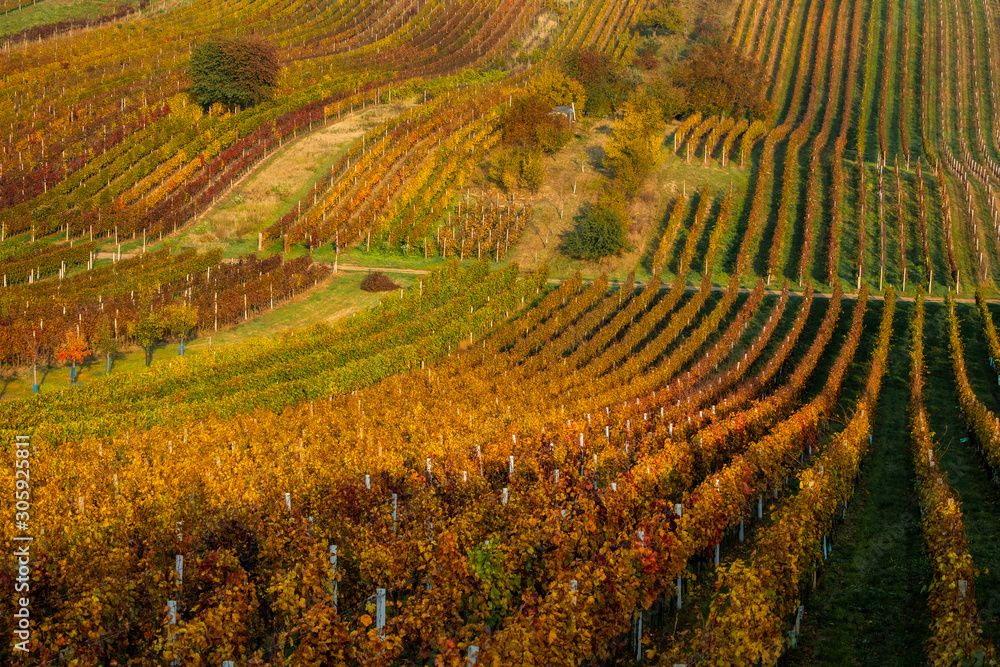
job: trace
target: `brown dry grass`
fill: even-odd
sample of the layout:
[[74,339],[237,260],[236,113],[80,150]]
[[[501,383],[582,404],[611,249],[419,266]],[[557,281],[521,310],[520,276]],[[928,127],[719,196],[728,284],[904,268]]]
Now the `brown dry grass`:
[[533,26],[529,29],[522,42],[522,45],[518,53],[527,55],[537,48],[543,48],[548,45],[552,36],[555,32],[559,25],[559,19],[557,15],[549,10],[540,14],[537,18]]
[[255,240],[256,233],[273,223],[300,199],[311,204],[312,184],[325,177],[331,165],[367,130],[388,118],[399,114],[413,104],[395,101],[391,104],[374,106],[302,136],[286,144],[249,174],[239,181],[214,205],[186,226],[177,239],[181,247],[193,246],[203,250],[218,246]]
[[[605,272],[614,279],[624,279],[633,268],[641,280],[649,279],[648,271],[639,264],[658,238],[669,203],[686,188],[688,194],[705,184],[715,193],[723,192],[732,181],[738,189],[745,186],[745,171],[731,165],[724,169],[714,160],[705,168],[697,161],[689,165],[668,150],[672,145],[668,139],[659,166],[647,179],[628,209],[630,220],[627,239],[631,249],[623,254],[594,261],[573,260],[559,252],[560,237],[574,227],[576,218],[587,204],[595,201],[609,179],[601,166],[604,149],[611,136],[612,120],[585,120],[577,125],[575,138],[553,157],[544,157],[545,183],[536,195],[521,191],[514,193],[515,203],[527,202],[534,207],[534,218],[507,257],[526,269],[533,269],[545,263],[554,277],[567,276],[579,269],[585,276],[593,277]],[[483,196],[495,200],[498,191],[486,187]],[[665,137],[672,137],[672,128],[668,128]]]

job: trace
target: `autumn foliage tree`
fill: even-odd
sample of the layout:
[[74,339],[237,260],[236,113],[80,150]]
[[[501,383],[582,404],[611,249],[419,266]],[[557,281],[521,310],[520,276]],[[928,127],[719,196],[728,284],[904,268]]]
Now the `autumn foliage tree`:
[[153,348],[158,341],[162,339],[166,327],[161,315],[157,313],[152,313],[146,316],[129,322],[128,327],[129,334],[143,349],[145,353],[145,363],[147,367],[151,364]]
[[566,115],[552,113],[554,107],[547,100],[538,95],[528,95],[513,99],[501,122],[503,141],[506,145],[518,148],[543,151],[553,153],[563,146],[571,137],[570,122]]
[[275,47],[262,39],[254,37],[234,38],[214,37],[196,46],[191,56],[188,71],[193,83],[188,92],[196,102],[206,109],[215,103],[246,108],[269,98],[272,90],[278,81],[279,65]]
[[623,70],[614,59],[603,53],[590,49],[583,49],[570,54],[565,61],[564,66],[567,73],[581,83],[587,96],[584,112],[592,116],[605,116],[611,114],[627,96],[629,87]]
[[553,113],[553,107],[548,100],[537,94],[530,94],[512,100],[501,119],[502,147],[493,153],[489,176],[500,188],[509,193],[520,185],[536,193],[544,182],[544,172],[541,162],[541,152],[554,153],[571,138],[570,120],[566,115]]
[[106,315],[102,315],[97,324],[93,340],[94,351],[106,357],[106,368],[105,373],[110,375],[111,369],[111,358],[114,353],[118,351],[119,347],[112,332],[109,319]]
[[495,152],[492,158],[489,174],[491,180],[495,182],[504,192],[509,193],[519,184],[519,161],[518,156],[514,151],[502,149]]
[[769,79],[758,62],[743,55],[728,43],[713,44],[698,44],[692,48],[683,62],[678,66],[673,75],[674,84],[685,91],[690,111],[699,111],[706,117],[719,114],[732,116],[747,115],[755,119],[763,119],[771,114],[771,106],[766,97]]
[[34,393],[38,393],[39,389],[37,374],[37,369],[38,365],[46,356],[44,352],[41,337],[38,330],[32,327],[29,333],[28,329],[23,330],[22,336],[18,342],[18,355],[22,363],[32,366],[32,373],[33,381],[32,388]]
[[635,20],[635,25],[653,28],[654,32],[659,30],[669,34],[681,32],[684,27],[684,17],[677,3],[673,0],[661,1],[652,3],[647,9],[638,13]]
[[582,84],[575,79],[567,75],[558,68],[551,67],[543,70],[530,80],[527,86],[529,94],[539,97],[552,106],[568,106],[575,105],[578,110],[582,111],[586,105],[587,94]]
[[58,359],[64,363],[68,361],[71,365],[71,383],[75,384],[76,380],[76,365],[83,362],[84,358],[91,353],[89,346],[83,335],[78,332],[67,331],[65,341],[57,348],[56,353]]
[[198,323],[198,314],[196,309],[189,305],[185,304],[176,304],[169,307],[164,314],[164,327],[179,337],[180,343],[179,356],[183,355],[184,351],[185,339]]
[[654,98],[643,98],[623,104],[624,117],[615,124],[612,139],[607,146],[603,164],[612,171],[619,187],[626,196],[632,196],[637,192],[645,178],[660,160],[660,134],[664,125],[661,117],[662,113]]

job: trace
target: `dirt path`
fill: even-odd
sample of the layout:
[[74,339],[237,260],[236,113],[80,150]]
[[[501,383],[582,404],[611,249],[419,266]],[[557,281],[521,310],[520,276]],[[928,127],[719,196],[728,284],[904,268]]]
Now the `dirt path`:
[[[430,270],[398,268],[388,267],[376,267],[342,264],[337,264],[337,271],[360,272],[377,272],[403,274],[418,275],[425,275],[430,273]],[[332,268],[335,266],[325,261],[324,265]]]
[[[359,272],[378,272],[417,275],[427,275],[431,270],[419,269],[411,269],[392,267],[364,266],[338,263],[336,267],[338,271]],[[945,302],[945,297],[924,295],[925,302]],[[961,297],[956,299],[956,303],[976,304],[975,297]],[[902,302],[915,302],[915,296],[901,296],[897,294],[896,299]],[[833,293],[814,292],[814,296],[820,298],[832,298]],[[97,258],[102,259],[113,259],[114,253],[98,253]],[[712,290],[716,292],[725,291],[726,286],[713,284]],[[876,294],[869,294],[868,299],[873,300],[883,300],[884,296]],[[551,284],[560,284],[564,279],[550,278],[547,282]],[[767,289],[766,293],[776,295],[780,294],[782,290],[774,289]],[[699,289],[699,285],[688,285],[685,291],[695,291]],[[134,257],[137,253],[123,253],[120,257],[124,259]],[[844,293],[844,298],[852,299],[857,297],[857,293]],[[671,286],[667,283],[662,283],[660,287],[661,291],[669,290]],[[645,288],[646,282],[635,282],[636,289]],[[742,287],[739,293],[750,293],[753,289]],[[987,303],[1000,303],[1000,299],[986,299]],[[587,284],[593,283],[593,279],[585,278],[582,283]],[[323,265],[333,268],[334,264],[324,261]],[[791,293],[802,295],[801,291]]]

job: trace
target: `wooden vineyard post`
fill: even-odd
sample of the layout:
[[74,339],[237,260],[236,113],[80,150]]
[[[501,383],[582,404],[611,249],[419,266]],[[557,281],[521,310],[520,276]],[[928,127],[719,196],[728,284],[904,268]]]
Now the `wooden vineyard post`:
[[[167,631],[168,639],[168,643],[173,643],[176,628],[178,611],[178,604],[176,600],[170,600],[167,602],[168,608],[168,627]],[[179,659],[175,658],[170,663],[172,667],[180,664]]]
[[376,592],[376,627],[379,632],[380,638],[384,640],[385,636],[386,610],[386,590],[383,588],[378,588]]
[[636,649],[635,662],[641,662],[643,653],[642,650],[642,610],[638,609],[635,613],[633,620],[633,641]]
[[332,573],[331,581],[332,585],[333,603],[335,612],[337,611],[338,599],[338,592],[339,588],[338,581],[338,549],[337,545],[330,545],[329,549],[330,553],[329,560],[331,565]]
[[796,615],[794,627],[789,633],[790,644],[791,648],[796,648],[798,639],[800,634],[801,621],[804,613],[804,605],[799,605]]

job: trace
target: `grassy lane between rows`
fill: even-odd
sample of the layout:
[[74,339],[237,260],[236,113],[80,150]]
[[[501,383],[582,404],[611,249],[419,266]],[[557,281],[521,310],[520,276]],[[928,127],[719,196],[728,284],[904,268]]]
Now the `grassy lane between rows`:
[[[992,475],[969,434],[957,408],[958,400],[948,354],[947,309],[940,303],[927,308],[928,328],[926,335],[932,344],[927,353],[928,377],[946,378],[948,382],[928,383],[928,389],[939,391],[928,396],[928,409],[932,425],[942,449],[941,464],[948,475],[949,482],[960,497],[969,550],[977,571],[975,594],[982,621],[984,639],[1000,642],[1000,489],[992,480]],[[989,364],[989,354],[976,308],[960,303],[956,308],[970,382],[977,396],[995,414],[1000,414],[1000,397],[994,373]]]
[[[807,601],[799,645],[782,659],[784,665],[913,665],[925,663],[924,643],[929,633],[925,590],[931,573],[922,541],[914,474],[908,445],[905,407],[909,391],[907,375],[908,323],[913,304],[900,302],[889,372],[880,405],[873,446],[862,470],[857,493],[835,538],[835,547],[815,593]],[[945,306],[927,302],[927,328],[925,332],[927,375],[926,396],[933,432],[941,447],[941,464],[961,501],[970,552],[978,571],[975,588],[986,640],[1000,640],[1000,493],[967,432],[956,407],[955,385],[949,358]],[[994,411],[1000,411],[1000,396],[977,314],[968,304],[960,304],[958,310],[970,379],[978,396]]]
[[[288,330],[301,328],[319,322],[331,323],[360,310],[373,307],[389,295],[398,296],[398,292],[372,293],[361,290],[360,285],[365,273],[341,271],[321,282],[317,287],[310,289],[248,321],[217,332],[204,331],[185,345],[185,354],[194,356],[208,353],[255,338],[273,338]],[[32,392],[32,374],[29,368],[0,376],[0,400],[28,398]],[[64,390],[70,387],[69,367],[45,366],[38,369],[39,389],[41,393]],[[144,354],[140,347],[123,351],[113,356],[112,375],[142,370],[144,363]],[[104,376],[106,366],[104,357],[90,357],[78,369],[78,385],[84,385]],[[179,343],[172,340],[158,344],[153,354],[153,364],[168,363],[178,355]],[[412,285],[420,276],[388,272],[385,274],[404,289]]]
[[863,465],[854,499],[848,506],[845,523],[840,524],[833,537],[833,549],[820,578],[817,590],[807,599],[798,647],[785,655],[782,665],[917,665],[925,663],[923,643],[928,634],[929,619],[924,589],[931,572],[924,553],[914,475],[906,434],[906,403],[909,397],[908,370],[908,327],[912,304],[897,301],[892,350],[873,435],[873,445]]

